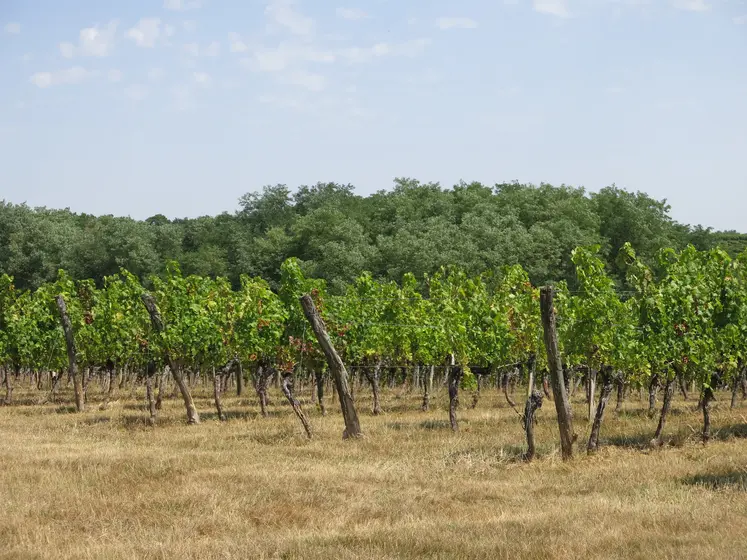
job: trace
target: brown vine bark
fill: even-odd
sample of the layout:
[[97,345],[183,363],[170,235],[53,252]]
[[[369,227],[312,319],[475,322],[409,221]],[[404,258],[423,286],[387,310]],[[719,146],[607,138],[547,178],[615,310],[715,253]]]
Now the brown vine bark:
[[562,456],[563,460],[570,460],[573,455],[573,443],[577,437],[573,431],[571,409],[566,389],[562,361],[560,354],[556,325],[556,312],[553,304],[554,288],[550,286],[546,286],[541,289],[540,302],[544,341],[546,350],[550,380],[553,392],[560,435]]
[[78,369],[77,358],[77,354],[75,345],[73,327],[67,311],[66,303],[62,294],[55,297],[60,317],[65,338],[69,367],[69,374],[73,381],[76,411],[81,413],[85,408],[85,402],[83,389]]
[[503,383],[503,390],[506,400],[511,407],[518,413],[520,413],[517,407],[516,403],[512,398],[509,393],[509,384],[512,376],[518,376],[518,371],[515,367],[512,371],[506,373],[504,377]]
[[535,422],[534,417],[536,410],[540,409],[543,403],[543,395],[539,391],[534,390],[526,402],[523,417],[522,417],[526,434],[528,449],[524,457],[527,462],[532,461],[535,456],[534,424]]
[[10,405],[12,401],[13,386],[10,377],[10,372],[7,368],[3,368],[4,376],[4,382],[6,389],[6,393],[4,401],[4,405]]
[[324,379],[323,370],[319,367],[317,367],[314,372],[315,378],[317,401],[322,416],[326,416],[327,413],[324,401]]
[[307,417],[303,411],[299,402],[293,395],[293,382],[292,373],[286,372],[283,376],[281,383],[281,387],[282,391],[302,425],[305,431],[307,438],[312,439],[312,431]]
[[702,440],[705,445],[711,438],[711,423],[710,414],[712,401],[715,400],[715,396],[710,386],[703,387],[703,394],[702,398],[703,404],[703,425]]
[[435,366],[431,364],[429,371],[427,375],[427,379],[424,378],[423,383],[423,399],[421,407],[422,411],[429,411],[430,393],[432,389],[434,375],[435,373]]
[[226,416],[223,409],[222,399],[222,395],[225,391],[227,386],[227,380],[235,371],[238,376],[240,373],[240,363],[238,358],[231,358],[225,365],[218,369],[213,368],[213,386],[214,400],[218,417],[220,421],[226,421]]
[[684,378],[682,375],[678,375],[677,378],[678,383],[681,394],[683,395],[683,398],[686,402],[688,399],[688,394]]
[[[187,423],[191,425],[200,423],[200,418],[194,403],[190,390],[185,381],[178,363],[172,358],[168,350],[164,350],[164,358],[171,371],[175,384],[182,396],[185,406],[187,417]],[[164,325],[155,300],[152,295],[146,293],[141,296],[144,305],[148,311],[153,329],[157,332],[161,333],[164,329]]]
[[597,406],[590,436],[587,446],[587,453],[590,454],[598,450],[599,442],[599,436],[605,410],[612,392],[613,386],[611,368],[607,367],[603,367],[601,371],[602,379],[602,386],[600,394],[600,399]]
[[622,409],[622,405],[624,401],[625,395],[625,383],[621,374],[616,382],[617,386],[617,399],[615,409],[616,412],[618,412]]
[[543,371],[542,380],[542,387],[545,398],[550,399],[552,399],[552,396],[550,392],[549,382],[548,375],[547,370]]
[[459,387],[463,374],[463,370],[461,366],[448,366],[449,368],[447,380],[448,384],[449,398],[449,418],[452,431],[458,431],[458,424],[456,412],[459,404],[458,397]]
[[244,383],[243,368],[240,360],[238,363],[238,367],[236,371],[236,394],[239,398],[243,395]]
[[327,360],[331,372],[335,382],[345,426],[342,438],[356,438],[362,436],[360,425],[352,396],[350,390],[347,371],[342,360],[332,344],[323,321],[316,308],[310,295],[306,294],[300,298],[304,313],[311,326]]
[[480,396],[483,377],[482,375],[476,375],[476,381],[477,387],[475,391],[473,392],[473,396],[471,406],[472,410],[476,408],[479,401]]
[[658,374],[654,374],[651,378],[649,385],[649,403],[648,412],[649,416],[653,416],[655,412],[656,396],[657,392],[659,388],[659,378]]
[[528,374],[528,387],[527,398],[531,398],[535,390],[536,378],[536,356],[531,353],[526,363]]
[[654,437],[651,442],[651,447],[659,447],[663,445],[663,433],[666,423],[666,419],[671,407],[671,403],[674,391],[673,380],[668,374],[667,377],[664,388],[664,397],[658,425]]
[[740,387],[744,388],[745,379],[747,378],[746,374],[747,370],[744,366],[740,358],[737,365],[737,371],[733,383],[730,407],[731,409],[735,408],[737,400],[737,395]]
[[156,409],[161,411],[163,401],[166,395],[168,389],[166,385],[167,383],[167,378],[165,370],[163,370],[158,373],[157,395],[156,400]]
[[149,413],[148,424],[151,426],[155,426],[157,419],[157,410],[153,390],[153,385],[154,373],[147,372],[145,381],[146,383],[146,395]]
[[223,408],[221,399],[222,387],[222,381],[221,372],[217,372],[213,369],[213,393],[214,401],[216,408],[217,416],[220,421],[225,421],[226,417]]
[[364,366],[364,374],[371,386],[373,397],[372,414],[376,416],[382,413],[380,402],[380,374],[382,363],[379,359],[376,364],[372,368],[368,366]]
[[105,399],[101,406],[101,409],[108,409],[110,405],[114,392],[116,385],[116,370],[114,362],[110,359],[105,363],[105,369],[108,381],[107,389]]
[[587,414],[587,418],[590,422],[594,415],[596,391],[596,385],[598,373],[598,370],[591,367],[589,367],[587,371],[588,381],[588,390],[587,399],[588,405]]
[[272,369],[266,361],[260,361],[257,367],[255,382],[255,390],[259,399],[261,415],[264,417],[268,417],[267,404],[267,391],[269,383],[273,373]]

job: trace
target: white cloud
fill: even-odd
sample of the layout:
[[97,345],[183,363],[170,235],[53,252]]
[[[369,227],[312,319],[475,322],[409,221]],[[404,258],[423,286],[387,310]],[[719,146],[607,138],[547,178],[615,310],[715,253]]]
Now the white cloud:
[[733,18],[733,22],[737,25],[742,25],[747,24],[747,15],[741,15],[743,16],[738,16]]
[[565,18],[570,17],[570,13],[568,9],[566,0],[533,0],[533,8],[536,12],[555,16]]
[[430,43],[429,39],[422,38],[410,40],[402,43],[392,45],[387,54],[395,56],[400,56],[413,57],[421,54]]
[[230,44],[230,52],[245,52],[248,50],[248,46],[243,42],[239,34],[231,31],[228,35]]
[[268,4],[265,10],[265,15],[269,17],[276,25],[286,28],[294,35],[303,36],[310,36],[314,34],[315,23],[313,19],[300,13],[295,10],[292,0],[271,0]]
[[286,43],[281,43],[278,47],[258,50],[254,54],[254,58],[247,61],[257,69],[261,71],[272,72],[280,71],[300,62],[329,63],[336,61],[336,55],[332,52],[320,50],[312,46],[304,45],[294,45]]
[[20,23],[14,22],[8,22],[4,27],[4,31],[9,34],[20,34],[21,30],[21,26]]
[[163,73],[162,69],[158,68],[151,68],[148,72],[148,79],[151,81],[158,81],[163,75]]
[[108,81],[111,82],[117,82],[121,81],[123,75],[121,71],[116,69],[113,69],[108,71]]
[[672,5],[676,8],[687,11],[702,12],[708,11],[712,8],[703,0],[672,0]]
[[38,72],[31,76],[30,81],[34,84],[41,88],[46,88],[53,84],[52,73],[48,72]]
[[258,70],[271,72],[284,70],[292,61],[294,57],[289,53],[284,52],[280,49],[268,49],[255,53],[255,59],[258,65]]
[[62,56],[65,58],[73,58],[75,50],[75,46],[71,43],[67,42],[59,43],[59,48]]
[[283,108],[289,108],[304,111],[309,107],[305,100],[292,97],[280,97],[276,95],[260,95],[257,99],[259,102],[265,104]]
[[81,53],[89,56],[104,57],[110,53],[118,23],[113,22],[108,25],[106,30],[100,30],[97,26],[81,30],[79,40]]
[[220,49],[220,45],[219,43],[214,41],[205,49],[204,54],[205,56],[214,57],[219,55]]
[[470,18],[464,17],[442,17],[437,20],[436,24],[440,29],[445,30],[457,28],[462,29],[469,29],[476,28],[478,25],[476,21]]
[[174,108],[178,111],[185,111],[193,107],[193,96],[190,88],[186,86],[175,86],[172,90],[172,94],[174,98]]
[[135,42],[137,46],[141,47],[150,48],[154,47],[156,42],[160,35],[161,20],[158,18],[142,18],[135,27],[128,30],[126,36]]
[[134,84],[125,88],[124,92],[127,97],[134,101],[141,101],[145,99],[148,95],[149,92],[148,87],[140,84]]
[[164,0],[164,9],[175,11],[183,11],[195,9],[199,9],[202,3],[198,0],[185,1],[181,0]]
[[175,34],[175,28],[174,26],[169,24],[165,24],[163,28],[163,32],[164,36],[168,38],[174,36]]
[[199,50],[199,45],[196,43],[188,43],[190,44],[185,44],[184,43],[183,48],[186,54],[196,57],[199,56],[200,48]]
[[375,116],[370,110],[359,106],[355,99],[349,96],[340,96],[333,94],[320,95],[316,92],[301,92],[295,91],[289,94],[279,94],[275,93],[271,95],[265,94],[257,97],[257,102],[280,109],[287,109],[314,116],[327,123],[335,119],[340,119],[347,124],[351,124],[351,119],[356,121],[369,120]]
[[79,83],[85,79],[89,74],[87,70],[79,66],[76,66],[71,68],[55,72],[38,72],[31,76],[30,82],[41,88],[46,88],[54,85],[69,84],[74,84]]
[[387,56],[396,56],[412,57],[417,56],[423,52],[430,43],[430,39],[421,38],[399,43],[379,43],[370,47],[363,48],[359,47],[354,47],[343,49],[339,52],[341,57],[351,63],[364,63],[376,58]]
[[110,54],[114,44],[118,22],[115,20],[111,20],[104,29],[96,25],[92,27],[82,29],[79,33],[78,44],[77,46],[69,42],[64,42],[59,44],[60,53],[65,58],[71,58],[76,55],[84,56],[105,57]]
[[353,9],[341,7],[336,9],[337,16],[343,19],[350,20],[358,20],[365,19],[369,17],[367,13],[361,10],[357,9]]
[[196,22],[191,20],[187,20],[187,21],[182,22],[182,27],[184,31],[189,32],[194,32],[196,30],[197,26]]
[[211,76],[209,74],[202,72],[194,72],[193,75],[194,81],[199,85],[205,87],[209,87],[212,82]]
[[300,86],[310,91],[318,92],[324,90],[325,86],[325,80],[324,76],[304,71],[298,71],[289,73],[282,79],[287,83]]

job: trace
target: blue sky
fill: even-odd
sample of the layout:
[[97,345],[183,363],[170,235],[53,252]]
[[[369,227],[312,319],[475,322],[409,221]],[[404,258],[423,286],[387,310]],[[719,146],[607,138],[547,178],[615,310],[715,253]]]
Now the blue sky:
[[595,190],[610,184],[668,199],[678,220],[747,232],[747,2],[738,0],[356,0],[120,0],[2,0],[0,12],[0,200],[143,218],[160,212],[172,218],[233,211],[241,194],[275,182],[294,186],[328,180],[355,184],[362,195],[391,187],[394,177],[406,176],[450,186],[462,179],[492,183],[507,181],[565,183]]

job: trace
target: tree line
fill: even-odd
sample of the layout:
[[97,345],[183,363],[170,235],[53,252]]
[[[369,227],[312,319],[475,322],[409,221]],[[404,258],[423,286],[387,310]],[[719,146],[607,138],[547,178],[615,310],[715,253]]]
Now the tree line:
[[472,276],[507,265],[521,264],[534,284],[564,280],[571,285],[576,281],[570,251],[580,245],[600,244],[600,255],[617,285],[625,284],[625,275],[615,258],[624,243],[629,241],[642,259],[652,264],[659,248],[681,249],[690,244],[703,251],[719,245],[734,257],[747,246],[747,236],[734,232],[715,232],[707,228],[679,224],[670,217],[670,206],[643,193],[633,193],[611,186],[592,194],[576,187],[545,185],[459,183],[451,188],[404,178],[395,180],[393,189],[366,196],[357,195],[352,185],[321,183],[292,190],[284,185],[265,186],[260,192],[244,194],[235,212],[189,219],[169,219],[160,214],[141,221],[115,216],[97,216],[0,202],[0,271],[10,275],[19,289],[35,288],[55,280],[58,269],[64,269],[75,279],[91,279],[99,286],[123,267],[146,283],[153,274],[163,274],[169,261],[178,261],[185,274],[226,278],[237,289],[242,274],[266,279],[273,290],[279,288],[281,264],[289,257],[298,257],[305,275],[326,280],[331,293],[342,293],[346,286],[366,270],[378,279],[400,281],[408,271],[419,280],[446,265],[456,265]]

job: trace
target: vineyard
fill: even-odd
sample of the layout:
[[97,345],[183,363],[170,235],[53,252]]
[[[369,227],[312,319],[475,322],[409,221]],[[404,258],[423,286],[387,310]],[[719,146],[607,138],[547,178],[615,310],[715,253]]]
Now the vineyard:
[[[572,546],[558,536],[550,548],[538,550],[538,538],[565,517],[590,525],[582,510],[614,518],[623,511],[652,520],[626,530],[645,532],[658,523],[684,535],[680,498],[711,513],[711,518],[690,522],[731,531],[745,514],[743,502],[729,513],[703,494],[692,497],[678,487],[644,499],[646,512],[638,511],[640,496],[625,497],[640,474],[667,486],[675,475],[697,487],[723,489],[730,500],[745,490],[747,478],[730,460],[747,454],[731,440],[745,436],[742,402],[747,396],[747,253],[733,259],[723,250],[662,250],[655,262],[644,262],[627,243],[616,258],[627,280],[622,284],[609,277],[597,245],[574,249],[575,283],[536,287],[519,264],[473,276],[453,266],[422,278],[406,273],[401,282],[381,281],[364,272],[340,294],[329,293],[323,280],[305,277],[296,258],[284,261],[276,291],[264,279],[241,276],[238,287],[226,279],[183,274],[173,261],[163,275],[141,279],[123,269],[98,285],[92,280],[77,281],[61,270],[56,281],[31,290],[17,290],[10,276],[0,278],[0,353],[5,394],[4,429],[18,464],[32,460],[21,447],[42,455],[63,441],[60,453],[77,453],[78,483],[104,490],[108,481],[90,473],[107,470],[117,508],[127,508],[123,485],[143,485],[159,504],[169,500],[164,484],[182,500],[173,513],[188,525],[193,548],[180,548],[178,534],[132,529],[154,541],[113,550],[98,542],[99,555],[224,557],[231,554],[304,557],[481,556],[488,550],[469,539],[482,539],[501,556],[564,557],[607,555],[601,539],[627,547],[632,558],[651,549],[604,528],[596,541],[591,534]],[[505,500],[525,514],[544,506],[531,485],[549,492],[543,524],[532,525],[529,517],[513,517],[504,539],[523,534],[512,550],[486,536],[498,522],[486,499]],[[243,531],[259,530],[246,547],[220,541],[211,548],[204,539],[226,537],[221,525],[203,526],[196,519],[211,516],[203,501],[222,513],[225,527],[231,524],[225,502],[239,499]],[[11,464],[4,466],[0,489],[23,480],[4,503],[13,516],[33,516],[18,501],[40,499]],[[140,474],[111,468],[107,453],[120,454],[98,419],[123,431]],[[701,534],[658,549],[664,555],[689,543],[685,556],[738,554],[738,547],[723,548]],[[709,479],[692,471],[694,449],[708,450],[724,472]],[[41,545],[10,524],[0,535],[23,552]],[[66,509],[57,522],[77,535],[93,520]],[[427,474],[442,495],[420,504],[409,483],[428,486]],[[433,508],[453,508],[453,518],[420,518],[431,500]],[[615,515],[593,500],[607,492],[616,498]],[[387,524],[400,524],[399,513],[411,517],[402,533],[387,534]],[[314,511],[335,512],[341,520],[331,529],[332,520],[312,520]],[[464,540],[422,536],[421,530],[467,535]],[[319,539],[282,533],[314,525]],[[81,556],[81,542],[65,541],[66,555]],[[190,476],[193,460],[195,472],[211,464],[200,483]],[[270,510],[261,500],[278,500],[284,510]],[[35,420],[43,423],[45,434],[28,428]],[[61,460],[49,456],[49,466],[58,468]],[[248,487],[244,476],[254,477],[257,487]],[[235,489],[222,480],[229,470]],[[513,486],[495,487],[502,476]],[[471,497],[458,497],[459,484]],[[360,528],[367,514],[372,526]],[[358,505],[352,487],[362,492]]]

